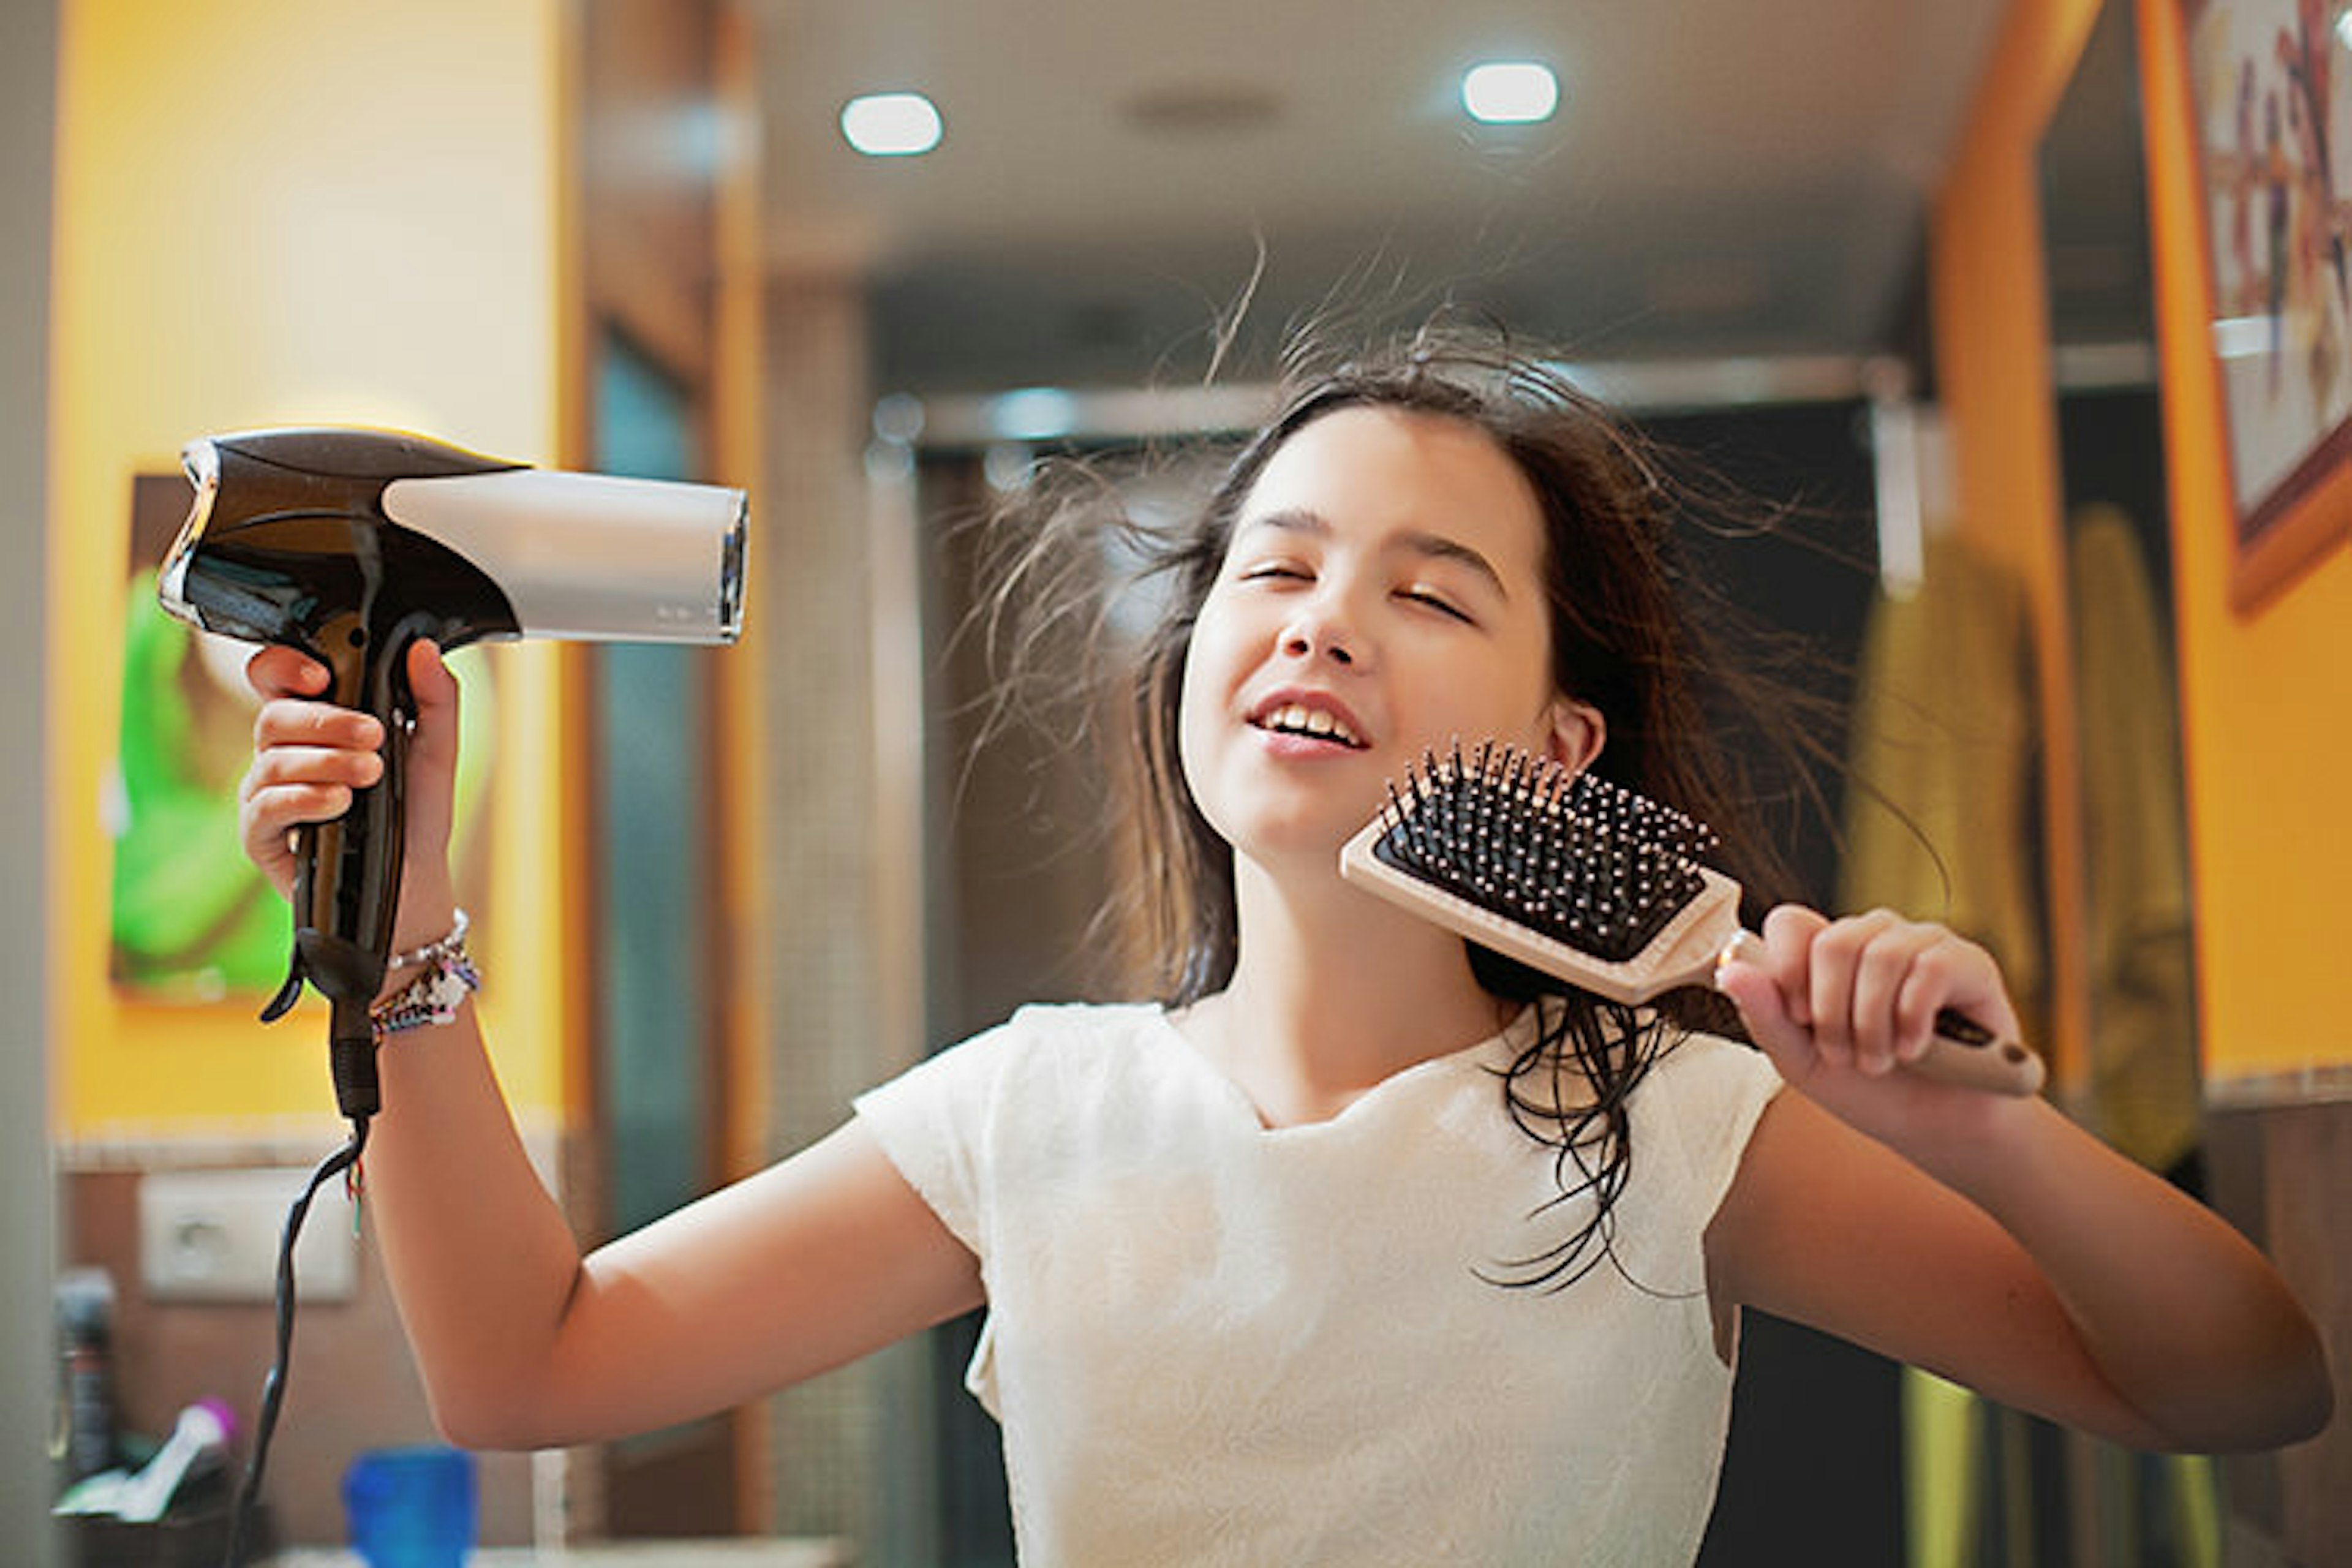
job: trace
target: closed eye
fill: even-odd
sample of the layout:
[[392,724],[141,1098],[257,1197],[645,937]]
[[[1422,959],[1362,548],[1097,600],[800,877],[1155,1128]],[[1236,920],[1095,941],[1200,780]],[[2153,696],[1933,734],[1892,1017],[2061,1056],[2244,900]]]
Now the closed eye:
[[1428,607],[1465,625],[1475,625],[1474,617],[1444,595],[1425,588],[1409,588],[1401,591],[1401,596],[1413,603]]

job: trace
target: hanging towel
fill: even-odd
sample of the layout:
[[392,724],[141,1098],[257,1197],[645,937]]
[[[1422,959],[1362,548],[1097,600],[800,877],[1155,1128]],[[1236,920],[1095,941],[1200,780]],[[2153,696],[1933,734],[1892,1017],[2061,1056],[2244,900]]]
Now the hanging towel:
[[2090,1001],[2090,1108],[2101,1137],[2130,1157],[2160,1173],[2173,1166],[2200,1139],[2200,1106],[2189,901],[2174,666],[2140,545],[2127,515],[2110,504],[2080,508],[2070,530],[2070,574],[2081,749]]
[[1921,586],[1908,596],[1882,595],[1873,605],[1864,634],[1851,733],[1840,902],[1850,912],[1883,905],[1916,918],[1937,919],[1987,947],[1999,960],[2021,1014],[2037,1016],[2045,973],[2040,901],[2035,892],[2036,701],[2027,605],[2014,575],[1953,535],[1930,536]]

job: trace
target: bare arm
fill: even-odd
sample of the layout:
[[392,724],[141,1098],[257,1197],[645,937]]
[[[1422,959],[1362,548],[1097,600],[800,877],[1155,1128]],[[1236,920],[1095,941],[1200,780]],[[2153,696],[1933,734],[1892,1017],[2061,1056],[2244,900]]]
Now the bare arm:
[[2042,1100],[1976,1095],[1891,1071],[1896,1059],[1925,1047],[1927,1020],[1948,1003],[2013,1033],[2016,1022],[1989,957],[1945,931],[1877,916],[1833,926],[1793,910],[1767,922],[1768,951],[1727,971],[1724,983],[1791,1086],[1766,1112],[1707,1241],[1717,1301],[1759,1306],[1923,1365],[2011,1404],[2141,1448],[2225,1451],[2295,1442],[2326,1425],[2333,1398],[2315,1329],[2260,1253],[2208,1210],[2102,1145]]
[[405,1037],[385,1054],[383,1114],[369,1154],[369,1185],[382,1255],[438,1423],[451,1440],[479,1447],[539,1447],[618,1436],[719,1410],[833,1368],[981,1303],[977,1262],[908,1185],[862,1124],[853,1121],[803,1152],[582,1258],[567,1226],[528,1163],[467,1018],[430,1038]]
[[[384,1106],[373,1129],[366,1164],[371,1209],[391,1286],[438,1423],[451,1439],[475,1447],[541,1447],[612,1437],[721,1409],[834,1366],[981,1303],[978,1264],[908,1185],[863,1127],[853,1122],[803,1152],[583,1258],[564,1217],[530,1165],[498,1086],[469,1003],[452,1024],[399,1035],[379,1056]],[[319,688],[316,667],[280,648],[256,657],[250,678],[267,700],[256,725],[257,756],[241,795],[246,850],[283,891],[290,883],[289,829],[344,810],[349,790],[373,783],[382,735],[373,718],[305,700]],[[457,689],[432,648],[420,647],[409,668],[420,708],[409,773],[409,848],[395,945],[411,948],[446,932],[455,916],[446,860]]]

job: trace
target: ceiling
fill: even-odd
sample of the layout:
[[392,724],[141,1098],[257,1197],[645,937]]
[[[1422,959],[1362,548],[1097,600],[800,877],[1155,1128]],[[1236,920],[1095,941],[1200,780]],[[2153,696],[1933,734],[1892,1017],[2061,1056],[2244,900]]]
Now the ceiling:
[[[1419,316],[1449,300],[1486,310],[1589,362],[1875,353],[1900,342],[1916,305],[1923,220],[2007,0],[766,0],[761,5],[772,246],[782,263],[858,264],[873,278],[881,390],[971,390],[1039,384],[1124,384],[1198,375],[1219,324],[1239,316],[1244,358],[1304,313],[1335,308],[1352,322]],[[1462,69],[1493,58],[1537,58],[1560,75],[1561,111],[1537,128],[1475,128],[1453,97]],[[946,139],[919,159],[865,160],[841,142],[835,117],[852,94],[920,89],[941,107]]]

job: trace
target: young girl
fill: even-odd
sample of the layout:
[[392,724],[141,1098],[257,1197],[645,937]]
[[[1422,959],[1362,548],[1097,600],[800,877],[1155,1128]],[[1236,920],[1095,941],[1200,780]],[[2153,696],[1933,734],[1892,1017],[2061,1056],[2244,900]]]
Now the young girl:
[[[1783,906],[1718,979],[1750,1044],[1697,1029],[1710,998],[1634,1011],[1543,984],[1341,881],[1337,851],[1423,750],[1492,736],[1616,778],[1727,827],[1733,804],[1697,723],[1705,656],[1675,593],[1654,477],[1608,420],[1538,366],[1423,340],[1411,352],[1313,379],[1237,459],[1174,560],[1172,607],[1137,683],[1150,852],[1169,958],[1166,995],[1150,1005],[1034,1007],[858,1100],[854,1117],[810,1149],[584,1258],[516,1140],[467,1004],[386,1038],[369,1174],[381,1247],[438,1421],[455,1442],[513,1448],[604,1439],[738,1405],[985,1304],[971,1385],[1002,1423],[1020,1551],[1031,1563],[1688,1562],[1706,1522],[1727,1416],[1739,1310],[1763,1309],[1927,1367],[2012,1405],[2140,1448],[2231,1449],[2294,1441],[2325,1425],[2332,1400],[2314,1328],[2258,1253],[2208,1213],[2084,1134],[2044,1102],[1945,1088],[1905,1070],[1947,1005],[2014,1036],[2018,1022],[1990,957],[1947,930],[1879,911],[1840,921]],[[378,775],[376,723],[317,701],[318,668],[275,648],[250,666],[265,703],[243,804],[247,850],[284,889],[293,827],[333,816]],[[445,857],[457,692],[430,647],[418,649],[402,948],[432,945],[458,923]]]

